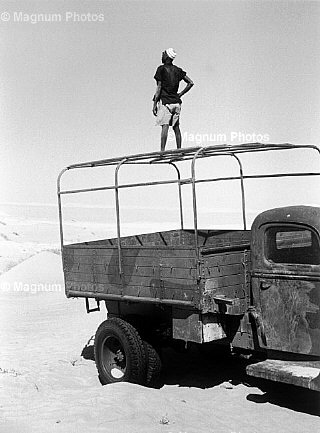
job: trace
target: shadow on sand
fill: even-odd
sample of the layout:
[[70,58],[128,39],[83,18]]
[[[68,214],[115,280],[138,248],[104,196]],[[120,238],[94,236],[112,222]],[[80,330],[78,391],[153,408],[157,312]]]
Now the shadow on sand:
[[84,359],[89,360],[95,361],[94,352],[94,335],[90,337],[90,338],[82,350],[81,355]]
[[[320,398],[319,393],[305,389],[255,378],[247,376],[245,372],[247,361],[236,356],[227,355],[222,351],[217,351],[206,354],[202,353],[196,345],[191,345],[186,351],[182,347],[178,350],[167,348],[161,350],[161,356],[163,369],[160,388],[164,385],[178,385],[182,387],[194,387],[204,389],[218,386],[233,387],[242,384],[248,387],[248,391],[247,400],[251,401],[257,404],[269,403],[299,412],[320,416]],[[94,361],[94,353],[93,338],[92,336],[83,349],[81,355],[85,359]],[[262,394],[255,391],[257,387],[264,393]],[[250,388],[255,388],[254,392],[250,393]]]
[[311,415],[320,416],[320,396],[318,392],[285,384],[264,380],[250,378],[250,382],[251,386],[259,387],[265,394],[251,393],[247,395],[247,400],[257,403],[257,404],[268,403],[272,404],[292,410],[309,414]]

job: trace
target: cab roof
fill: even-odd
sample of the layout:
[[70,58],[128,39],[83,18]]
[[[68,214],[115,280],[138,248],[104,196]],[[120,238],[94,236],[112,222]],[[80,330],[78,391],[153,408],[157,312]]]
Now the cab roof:
[[252,226],[252,230],[257,230],[262,226],[267,223],[290,223],[303,224],[315,228],[320,234],[320,207],[316,206],[298,205],[300,206],[291,206],[276,208],[264,211],[258,215],[254,221]]

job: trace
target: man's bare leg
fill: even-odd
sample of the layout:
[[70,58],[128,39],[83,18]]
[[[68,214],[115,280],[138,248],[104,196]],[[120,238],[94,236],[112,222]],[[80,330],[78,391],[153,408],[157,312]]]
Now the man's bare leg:
[[179,124],[176,124],[173,128],[175,134],[177,149],[180,149],[181,147],[181,133],[180,129]]
[[164,151],[165,149],[168,134],[169,126],[168,124],[164,124],[166,125],[162,125],[161,138],[161,151]]

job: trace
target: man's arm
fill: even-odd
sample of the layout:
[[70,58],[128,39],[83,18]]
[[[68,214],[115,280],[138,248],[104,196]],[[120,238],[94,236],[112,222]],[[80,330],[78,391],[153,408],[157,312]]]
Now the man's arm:
[[186,75],[185,76],[183,79],[187,84],[185,88],[178,94],[179,98],[185,94],[192,88],[194,84],[192,80]]
[[157,81],[157,86],[155,94],[153,98],[153,110],[152,110],[154,115],[156,116],[157,114],[157,104],[160,99],[161,89],[161,81]]

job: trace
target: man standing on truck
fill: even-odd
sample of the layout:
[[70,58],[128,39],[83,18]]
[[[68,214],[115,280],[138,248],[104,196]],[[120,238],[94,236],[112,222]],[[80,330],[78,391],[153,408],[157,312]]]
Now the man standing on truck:
[[[173,48],[169,48],[162,53],[162,62],[163,64],[158,67],[154,76],[157,83],[157,87],[156,92],[153,98],[153,114],[157,117],[156,124],[162,126],[161,137],[161,151],[165,151],[169,127],[172,126],[175,134],[177,149],[181,148],[181,133],[179,125],[179,121],[182,101],[181,100],[181,96],[188,92],[194,84],[193,82],[182,69],[172,64],[176,56],[176,53]],[[179,84],[181,80],[184,80],[187,84],[185,88],[178,94]]]

